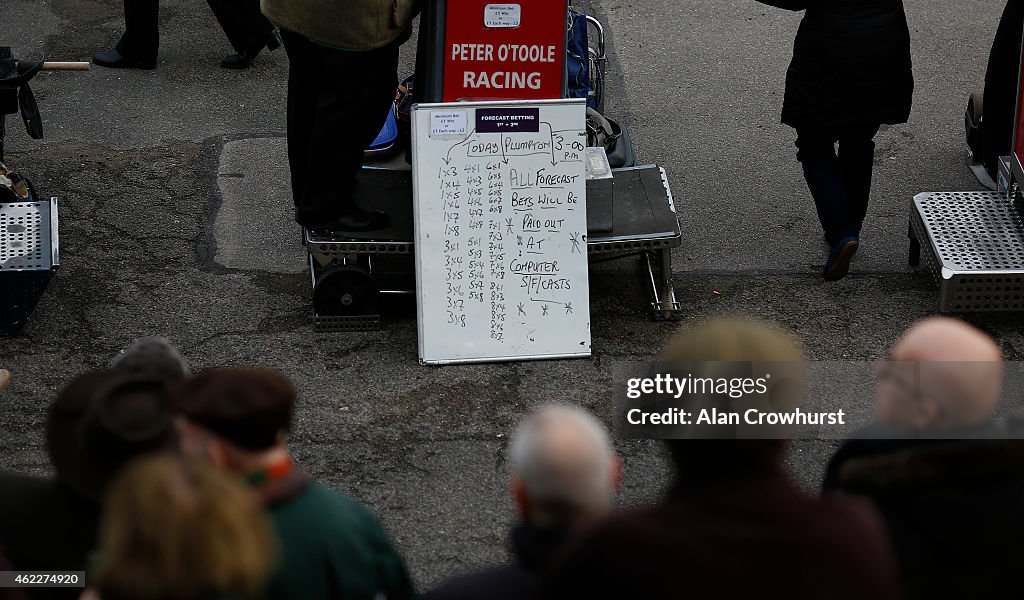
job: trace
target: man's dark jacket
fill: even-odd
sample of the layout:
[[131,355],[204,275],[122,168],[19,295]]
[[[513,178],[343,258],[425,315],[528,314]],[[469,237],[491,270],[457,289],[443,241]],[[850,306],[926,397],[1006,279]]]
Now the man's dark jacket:
[[855,124],[893,124],[906,122],[910,113],[914,86],[909,32],[902,0],[759,0],[766,4],[792,10],[806,10],[795,41],[793,58],[787,72],[782,121],[794,127],[819,127],[832,128]]
[[[873,499],[889,527],[909,598],[994,598],[1020,586],[1018,572],[1024,561],[1024,440],[977,439],[887,439],[877,427],[858,434],[858,438],[844,443],[830,462],[824,482],[824,491],[863,495]],[[951,437],[976,438],[978,430]]]
[[870,503],[860,499],[816,499],[797,489],[779,471],[721,483],[679,485],[660,506],[614,515],[578,540],[570,542],[566,554],[556,559],[552,571],[542,584],[542,598],[638,598],[733,599],[765,598],[854,600],[899,598],[897,565],[881,522]]
[[520,600],[534,597],[539,573],[548,566],[552,558],[565,544],[571,533],[570,528],[542,528],[523,523],[512,530],[512,545],[516,560],[513,564],[503,565],[454,578],[445,582],[441,586],[422,596],[422,600],[469,600],[486,598],[492,600]]
[[[90,553],[95,549],[100,510],[98,503],[78,493],[63,483],[0,471],[0,540],[9,561],[16,570],[32,570],[81,571],[86,569]],[[32,599],[77,599],[81,592],[80,588],[38,588],[30,590]]]

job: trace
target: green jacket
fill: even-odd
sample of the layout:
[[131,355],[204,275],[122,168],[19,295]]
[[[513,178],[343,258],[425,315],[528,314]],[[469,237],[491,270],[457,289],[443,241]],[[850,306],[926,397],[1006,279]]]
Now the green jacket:
[[261,0],[262,12],[276,25],[297,33],[319,44],[347,50],[370,50],[382,47],[395,40],[405,32],[419,8],[419,0]]
[[371,511],[359,503],[316,482],[310,482],[297,496],[270,505],[269,512],[280,542],[280,562],[271,579],[266,596],[267,600],[372,600],[379,598],[400,600],[413,597],[413,588],[404,564]]

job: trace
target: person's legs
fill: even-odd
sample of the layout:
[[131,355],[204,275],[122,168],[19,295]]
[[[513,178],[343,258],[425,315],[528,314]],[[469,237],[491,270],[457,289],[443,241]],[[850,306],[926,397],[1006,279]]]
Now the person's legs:
[[879,125],[855,125],[842,128],[839,132],[839,160],[847,192],[849,211],[849,221],[854,227],[854,235],[859,236],[866,214],[870,195],[875,145],[873,139],[879,129]]
[[818,216],[827,242],[830,246],[847,237],[856,236],[856,227],[850,220],[849,197],[840,162],[835,150],[836,135],[831,132],[815,128],[801,128],[797,130],[798,138],[796,142],[798,149],[797,158],[801,162],[807,183],[815,203]]
[[259,0],[206,0],[232,46],[238,54],[251,58],[256,56],[270,41],[274,25],[261,13]]
[[806,181],[814,199],[818,214],[830,251],[822,272],[823,277],[830,282],[847,276],[850,261],[858,247],[859,223],[852,218],[850,196],[841,162],[834,148],[839,134],[815,128],[799,128],[798,133],[798,159],[802,164]]
[[316,103],[315,71],[323,67],[318,62],[312,43],[304,37],[282,28],[281,35],[289,60],[288,90],[287,99],[287,141],[292,191],[298,221],[299,206],[306,194],[306,183],[308,179],[308,163],[314,123],[314,110]]
[[300,200],[297,215],[299,223],[315,226],[330,221],[351,219],[353,229],[373,229],[386,224],[379,216],[376,223],[365,223],[367,212],[354,204],[353,193],[357,175],[362,166],[364,150],[380,131],[393,101],[397,82],[398,43],[380,49],[362,52],[351,52],[318,46],[316,51],[323,68],[316,75],[317,94],[312,134],[306,158],[308,167],[305,194]]
[[116,47],[117,51],[126,58],[143,63],[155,63],[158,54],[159,40],[159,32],[158,17],[159,5],[158,0],[124,0],[125,31]]

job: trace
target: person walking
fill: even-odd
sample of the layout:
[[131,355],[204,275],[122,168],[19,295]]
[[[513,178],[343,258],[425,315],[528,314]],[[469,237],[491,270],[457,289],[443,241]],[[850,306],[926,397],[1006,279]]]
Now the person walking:
[[860,245],[860,235],[869,199],[875,148],[874,139],[881,125],[905,123],[909,119],[914,85],[909,32],[902,0],[757,0],[765,4],[794,11],[806,10],[795,40],[793,57],[787,72],[782,122],[796,129],[799,159],[830,250],[823,269],[824,280],[835,281],[847,276],[850,261]]

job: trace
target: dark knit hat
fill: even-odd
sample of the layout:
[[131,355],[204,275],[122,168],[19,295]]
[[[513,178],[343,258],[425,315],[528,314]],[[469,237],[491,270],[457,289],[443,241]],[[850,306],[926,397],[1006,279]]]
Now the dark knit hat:
[[252,451],[269,449],[282,441],[291,428],[292,411],[296,398],[296,390],[287,378],[273,370],[252,368],[219,368],[206,371],[188,380],[177,393],[176,404],[179,411],[189,421],[214,433],[237,447]]
[[151,376],[132,375],[106,370],[84,373],[65,387],[50,408],[46,431],[48,450],[59,479],[85,495],[99,499],[107,485],[122,467],[133,459],[150,452],[175,448],[177,441],[173,425],[173,412],[170,394],[166,382]]

